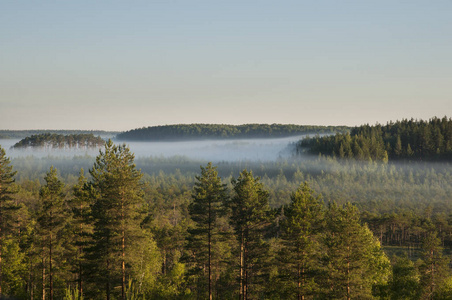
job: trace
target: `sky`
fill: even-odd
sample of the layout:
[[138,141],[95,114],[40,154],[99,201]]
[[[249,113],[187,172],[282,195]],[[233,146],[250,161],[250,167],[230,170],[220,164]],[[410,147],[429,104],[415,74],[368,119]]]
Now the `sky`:
[[272,123],[314,125],[354,125],[382,123],[408,118],[423,119],[447,116],[452,118],[452,1],[399,1],[395,0],[365,1],[283,1],[212,0],[120,1],[16,1],[2,0],[0,4],[0,129],[72,129],[121,131],[156,125],[200,123],[240,124],[253,123]]

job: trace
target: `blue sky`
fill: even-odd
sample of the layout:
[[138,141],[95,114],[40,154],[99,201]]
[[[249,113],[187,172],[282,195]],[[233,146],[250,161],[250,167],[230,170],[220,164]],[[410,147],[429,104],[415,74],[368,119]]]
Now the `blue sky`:
[[329,125],[356,125],[408,118],[452,117],[452,1],[195,1],[0,1],[0,129],[84,129],[127,130],[145,126],[184,123],[283,123]]

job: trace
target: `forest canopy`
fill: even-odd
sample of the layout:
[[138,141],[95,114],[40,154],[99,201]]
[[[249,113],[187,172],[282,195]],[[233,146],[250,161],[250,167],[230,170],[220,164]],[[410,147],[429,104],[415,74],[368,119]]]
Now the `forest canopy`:
[[236,125],[214,124],[180,124],[176,125],[155,126],[144,128],[134,129],[117,135],[117,139],[121,141],[175,141],[186,140],[215,139],[268,138],[275,138],[293,136],[304,134],[332,134],[338,132],[345,133],[350,129],[345,126],[322,126],[275,124],[254,124]]
[[26,148],[30,147],[58,149],[76,148],[83,149],[101,147],[106,143],[100,136],[95,137],[93,134],[73,134],[67,135],[57,134],[46,133],[42,134],[34,135],[24,138],[11,147],[17,149],[22,148]]
[[313,154],[320,154],[330,156],[336,156],[340,158],[354,158],[360,160],[369,160],[388,161],[388,159],[429,160],[448,160],[452,159],[452,119],[445,117],[441,119],[434,117],[427,121],[410,119],[403,119],[402,121],[390,122],[383,126],[379,124],[373,126],[367,125],[352,128],[350,133],[339,133],[335,135],[311,138],[306,139],[299,141],[296,147],[298,153],[306,151]]
[[114,131],[90,130],[0,130],[0,139],[22,139],[28,137],[32,135],[49,134],[69,135],[82,134],[92,134],[96,136],[111,137],[115,136],[120,132]]

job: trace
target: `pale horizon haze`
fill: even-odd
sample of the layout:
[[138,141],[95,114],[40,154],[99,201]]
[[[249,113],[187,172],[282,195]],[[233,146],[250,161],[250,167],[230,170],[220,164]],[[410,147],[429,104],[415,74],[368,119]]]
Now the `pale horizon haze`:
[[189,1],[0,1],[0,129],[22,130],[29,129],[71,129],[121,131],[156,125],[198,123],[244,124],[249,123],[273,123],[315,125],[354,125],[382,123],[408,118],[452,117],[452,1]]

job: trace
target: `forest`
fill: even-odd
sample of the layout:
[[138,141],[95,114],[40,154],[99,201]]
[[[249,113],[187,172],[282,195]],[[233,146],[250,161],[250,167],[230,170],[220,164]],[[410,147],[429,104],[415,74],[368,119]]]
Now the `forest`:
[[373,126],[365,125],[352,128],[350,133],[340,133],[333,135],[301,140],[297,145],[297,151],[302,152],[306,150],[314,154],[320,154],[332,156],[336,156],[340,158],[352,158],[362,160],[371,160],[388,161],[388,159],[423,160],[452,160],[452,119],[445,117],[441,119],[436,117],[428,121],[411,119],[394,122],[390,122],[384,126],[378,124]]
[[181,157],[135,157],[128,147],[107,141],[97,157],[86,156],[37,158],[32,156],[9,158],[3,148],[0,152],[0,295],[17,299],[352,299],[452,299],[452,278],[449,259],[452,248],[452,170],[449,162],[393,162],[343,160],[335,156],[292,157],[271,162],[247,161],[209,163]]
[[320,126],[298,125],[272,124],[252,124],[236,125],[214,124],[181,124],[177,125],[153,126],[150,127],[135,129],[118,134],[116,138],[120,141],[172,141],[189,140],[212,139],[221,139],[234,138],[238,139],[249,138],[262,138],[283,137],[306,134],[329,134],[337,132],[345,132],[350,129],[345,126]]
[[100,136],[105,137],[112,138],[120,132],[112,131],[90,130],[0,130],[0,139],[22,139],[28,137],[32,135],[47,134],[69,135],[86,134],[92,134],[96,136]]
[[105,142],[100,136],[95,137],[92,133],[88,134],[71,134],[67,135],[52,133],[43,133],[41,134],[33,135],[23,138],[11,147],[16,149],[31,148],[37,148],[60,149],[70,149],[74,148],[83,149],[94,148],[98,148],[103,146]]

